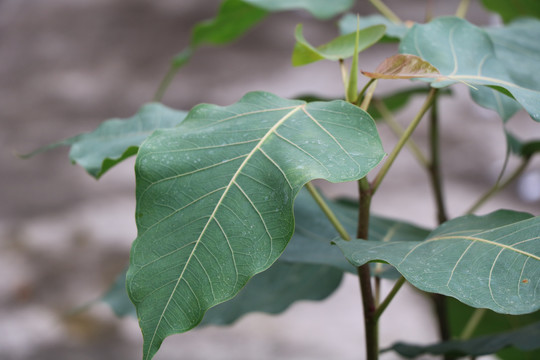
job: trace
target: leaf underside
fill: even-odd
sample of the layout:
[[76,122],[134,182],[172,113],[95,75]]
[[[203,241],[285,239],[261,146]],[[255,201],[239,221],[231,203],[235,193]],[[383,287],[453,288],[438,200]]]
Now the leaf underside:
[[294,230],[293,201],[301,187],[309,180],[321,177],[333,182],[356,180],[364,176],[381,161],[384,154],[373,120],[363,110],[342,101],[305,103],[301,101],[286,100],[268,93],[257,92],[248,94],[237,103],[227,107],[201,105],[194,108],[178,128],[155,132],[141,147],[136,161],[137,201],[136,217],[139,235],[133,244],[127,282],[128,292],[136,307],[144,339],[144,359],[151,359],[166,336],[191,329],[199,323],[207,309],[233,297],[252,276],[268,268],[282,253]]
[[480,217],[470,215],[454,219],[444,224],[434,231],[422,242],[397,242],[385,244],[358,240],[347,242],[340,240],[336,242],[349,260],[356,266],[375,260],[385,261],[393,265],[413,285],[425,291],[438,293],[453,297],[473,307],[488,308],[500,313],[515,314],[530,313],[540,308],[540,294],[537,290],[540,284],[540,217],[532,217],[528,214],[502,210]]
[[[514,80],[508,69],[515,65],[499,57],[491,39],[486,31],[473,25],[462,19],[454,17],[442,17],[424,25],[415,24],[407,33],[400,44],[400,53],[415,55],[427,61],[437,68],[444,77],[437,79],[426,79],[435,87],[442,87],[457,83],[464,83],[474,86],[487,86],[511,95],[530,115],[535,121],[540,121],[540,89],[531,87],[527,84],[521,84],[518,80]],[[533,69],[527,70],[538,72],[540,65],[536,64]],[[520,53],[519,56],[530,57],[528,53]]]
[[84,133],[62,141],[43,147],[23,157],[28,157],[61,146],[72,146],[69,155],[71,161],[81,166],[93,177],[99,178],[107,171],[114,166],[137,153],[139,145],[156,129],[171,128],[181,123],[186,116],[187,112],[172,109],[158,103],[150,103],[143,106],[133,117],[125,119],[111,119],[102,123],[92,132]]

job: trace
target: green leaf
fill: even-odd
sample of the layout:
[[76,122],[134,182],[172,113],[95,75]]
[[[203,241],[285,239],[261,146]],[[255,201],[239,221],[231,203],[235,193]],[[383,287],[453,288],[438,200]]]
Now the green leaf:
[[131,156],[136,154],[139,146],[154,130],[162,128],[170,128],[180,124],[188,112],[174,110],[158,103],[150,103],[143,106],[133,117],[126,119],[112,119],[104,122],[92,132],[81,134],[65,140],[46,146],[24,156],[29,157],[41,152],[60,146],[72,146],[69,155],[71,161],[81,166],[91,175],[98,178],[111,168]]
[[415,345],[400,343],[395,344],[390,348],[382,351],[393,350],[405,357],[412,358],[425,354],[441,355],[446,354],[456,357],[465,356],[478,356],[491,354],[510,346],[513,346],[525,351],[536,349],[540,346],[539,337],[540,339],[540,322],[536,323],[514,331],[495,335],[483,336],[465,341],[453,340],[431,345]]
[[482,217],[470,215],[454,219],[442,225],[434,231],[422,242],[393,242],[382,245],[376,242],[357,240],[348,242],[340,240],[336,242],[350,262],[357,266],[375,260],[387,262],[394,266],[410,283],[424,291],[438,293],[453,297],[473,307],[488,308],[500,313],[519,314],[532,312],[540,308],[540,294],[534,290],[540,283],[540,217],[533,217],[528,214],[501,210]]
[[492,11],[500,14],[504,22],[508,22],[516,18],[526,16],[534,16],[540,19],[540,2],[537,0],[511,0],[513,1],[505,0],[482,0],[483,5],[488,9]]
[[[536,88],[531,88],[516,83],[507,69],[515,64],[507,64],[503,59],[499,59],[489,35],[483,30],[462,19],[454,17],[446,17],[436,19],[425,25],[414,25],[402,40],[400,48],[400,53],[416,55],[427,61],[437,68],[443,76],[437,79],[428,79],[433,87],[442,87],[461,82],[472,85],[487,86],[491,87],[515,98],[535,120],[540,121],[540,91]],[[526,59],[530,54],[521,54]]]
[[[359,23],[360,30],[376,25],[384,25],[386,29],[385,35],[381,41],[396,41],[403,38],[408,29],[405,24],[396,24],[389,20],[385,17],[377,14],[364,17],[359,17],[360,22]],[[357,28],[357,15],[353,14],[346,14],[340,19],[338,23],[340,34],[344,35],[356,32]]]
[[301,66],[324,59],[336,61],[340,59],[345,59],[353,56],[355,49],[355,44],[358,44],[358,51],[360,52],[375,44],[384,34],[385,30],[384,25],[377,25],[364,29],[359,32],[359,39],[356,43],[356,32],[351,34],[340,36],[326,44],[316,47],[313,46],[307,42],[302,33],[302,24],[296,26],[295,35],[296,41],[292,56],[292,62],[293,66]]
[[[339,239],[339,235],[307,191],[301,190],[295,202],[295,217],[296,223],[294,235],[280,259],[293,262],[328,265],[356,275],[357,271],[344,257],[341,251],[335,246],[331,244],[331,240]],[[430,231],[403,222],[372,215],[370,219],[369,240],[384,242],[391,241],[398,237],[404,241],[419,241],[425,239]],[[356,234],[358,214],[358,203],[353,201],[348,203],[342,201],[338,202],[326,199],[327,204],[343,225],[349,234]],[[380,264],[373,264],[373,275],[385,278],[395,278],[399,276],[391,266]]]
[[[480,336],[511,332],[531,324],[540,322],[540,310],[534,313],[523,315],[513,315],[501,314],[485,309],[480,322],[471,335],[471,338]],[[448,316],[451,333],[454,338],[459,338],[474,312],[478,310],[468,306],[452,298],[448,298],[447,302]],[[519,350],[514,347],[509,347],[497,352],[497,357],[503,360],[537,360],[540,356],[540,342],[537,341],[537,350],[525,351]]]
[[540,151],[540,140],[523,141],[519,139],[512,134],[508,131],[506,131],[506,135],[509,146],[512,153],[523,158],[529,158]]
[[350,9],[356,0],[335,0],[331,1],[325,0],[244,0],[245,2],[272,12],[291,10],[302,9],[307,11],[317,18],[322,19],[327,19],[344,12]]
[[230,300],[210,309],[205,315],[200,325],[227,325],[234,322],[244,315],[253,312],[262,312],[270,314],[277,314],[282,312],[295,302],[302,300],[323,300],[334,292],[340,284],[343,272],[332,267],[326,266],[286,262],[279,260],[266,271],[253,277],[237,296]]
[[225,0],[221,5],[216,17],[199,23],[193,28],[191,40],[191,46],[194,48],[204,44],[212,44],[216,45],[228,43],[234,41],[259,22],[269,13],[267,11],[242,0]]
[[101,300],[109,305],[113,311],[118,317],[131,316],[136,317],[136,312],[135,308],[133,304],[129,299],[126,289],[126,277],[127,269],[121,273],[114,282],[109,289],[103,296]]
[[[340,284],[343,272],[333,267],[289,262],[278,260],[268,270],[254,276],[235,298],[212,308],[207,312],[199,326],[210,325],[222,325],[231,324],[247,313],[254,312],[262,312],[272,314],[276,314],[285,310],[293,303],[302,300],[321,300],[332,294]],[[102,299],[110,306],[117,316],[136,316],[135,308],[127,295],[125,283],[127,272],[123,272]]]
[[156,132],[143,143],[136,160],[137,201],[136,220],[139,234],[132,247],[127,285],[130,296],[136,307],[144,338],[144,359],[151,359],[166,336],[191,329],[199,323],[207,309],[233,297],[252,276],[267,269],[282,253],[294,231],[293,202],[302,185],[313,178],[322,178],[335,182],[355,180],[364,176],[382,160],[384,154],[374,123],[368,114],[356,107],[343,101],[305,103],[301,101],[287,100],[268,93],[256,92],[248,94],[237,103],[227,107],[201,105],[194,108],[178,128]]

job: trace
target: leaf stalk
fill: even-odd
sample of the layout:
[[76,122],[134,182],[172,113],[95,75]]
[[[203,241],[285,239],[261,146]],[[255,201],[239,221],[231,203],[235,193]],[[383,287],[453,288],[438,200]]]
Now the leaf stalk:
[[404,146],[407,142],[425,114],[431,106],[434,100],[438,90],[432,87],[425,101],[420,110],[412,121],[406,129],[386,161],[382,166],[379,172],[376,176],[372,183],[372,189],[373,193],[375,193],[395,160]]
[[402,22],[400,18],[386,5],[381,1],[383,0],[370,0],[371,4],[383,15],[388,19],[394,23],[397,24],[401,24]]
[[406,280],[402,275],[397,281],[389,293],[382,302],[376,310],[374,315],[377,320],[378,320],[393,299],[406,281]]
[[336,216],[325,201],[312,183],[308,182],[305,186],[315,201],[339,234],[341,238],[347,241],[351,240],[350,236],[345,229]]

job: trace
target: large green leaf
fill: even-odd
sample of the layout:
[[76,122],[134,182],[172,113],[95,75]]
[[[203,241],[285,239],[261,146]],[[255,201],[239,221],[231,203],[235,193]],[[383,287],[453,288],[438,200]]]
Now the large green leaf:
[[454,297],[463,302],[474,307],[488,308],[500,313],[519,314],[532,312],[540,308],[540,295],[536,290],[540,282],[540,217],[533,217],[528,214],[502,210],[480,217],[470,215],[454,219],[442,225],[431,233],[423,242],[394,242],[383,244],[370,241],[358,240],[348,242],[339,240],[336,242],[349,260],[356,266],[375,260],[388,262],[397,268],[410,283],[424,291],[438,293]]
[[[231,324],[247,313],[254,312],[261,312],[275,314],[282,312],[295,302],[302,300],[321,300],[332,294],[340,284],[343,272],[330,266],[295,263],[278,260],[268,270],[254,276],[244,288],[232,299],[210,309],[205,315],[200,325],[220,325]],[[108,304],[117,316],[136,316],[135,308],[127,295],[125,283],[127,272],[123,272],[103,297],[102,300]]]
[[495,12],[499,13],[505,22],[508,22],[516,18],[526,16],[534,16],[540,18],[540,2],[537,0],[482,0],[483,5],[488,9]]
[[383,41],[397,41],[403,38],[408,29],[405,24],[396,24],[385,17],[379,14],[362,17],[359,17],[355,14],[346,14],[340,19],[338,23],[340,34],[344,35],[356,32],[358,25],[361,30],[375,25],[384,25],[386,28],[385,36]]
[[[356,274],[358,270],[346,260],[342,253],[335,245],[331,245],[331,241],[338,239],[339,235],[307,191],[301,191],[295,202],[295,217],[296,223],[294,236],[280,259],[294,262],[329,265],[347,272]],[[372,215],[370,219],[369,240],[384,242],[393,241],[398,238],[404,241],[419,241],[425,239],[429,231],[407,223]],[[348,202],[342,201],[338,202],[325,199],[328,205],[343,225],[349,234],[355,234],[358,220],[358,205],[355,201]],[[373,275],[385,278],[394,278],[399,277],[393,267],[381,264],[373,264]]]
[[91,175],[98,178],[111,168],[127,158],[137,153],[139,145],[156,129],[173,127],[181,123],[188,112],[174,110],[158,103],[150,103],[143,106],[133,117],[126,119],[112,119],[104,122],[92,132],[81,134],[42,148],[22,157],[28,157],[59,146],[72,146],[69,155],[71,161],[81,166]]
[[[491,37],[483,30],[462,19],[454,17],[446,17],[436,19],[425,25],[415,24],[407,33],[400,44],[400,53],[416,55],[429,62],[440,71],[441,77],[434,79],[425,79],[430,81],[433,87],[443,87],[451,84],[463,82],[475,86],[489,86],[514,97],[527,111],[533,119],[540,121],[540,92],[536,84],[534,88],[526,84],[517,83],[507,69],[516,65],[514,62],[510,63],[496,53]],[[525,59],[531,56],[527,53],[519,53]]]
[[324,178],[332,182],[349,181],[363,177],[378,164],[384,155],[374,123],[369,115],[355,106],[342,101],[308,103],[283,99],[268,93],[257,92],[248,94],[237,103],[227,107],[201,105],[194,108],[178,128],[154,132],[141,147],[136,161],[137,203],[136,217],[139,234],[132,247],[127,285],[130,296],[136,307],[144,338],[144,359],[151,359],[166,336],[191,329],[199,323],[207,309],[233,297],[252,276],[268,268],[284,250],[294,230],[293,201],[303,184],[314,178]]
[[540,322],[536,323],[514,331],[495,335],[483,336],[465,341],[453,340],[431,345],[415,345],[400,343],[395,344],[390,348],[384,351],[393,350],[408,358],[414,358],[424,354],[429,354],[438,355],[447,354],[454,357],[463,356],[478,356],[492,354],[502,349],[512,346],[525,351],[536,349],[540,346]]
[[296,26],[295,35],[296,41],[292,56],[292,64],[295,66],[301,66],[324,59],[336,61],[341,59],[345,59],[353,56],[355,49],[355,43],[358,43],[358,52],[362,51],[375,44],[385,33],[385,25],[376,25],[360,30],[358,34],[358,42],[356,41],[357,37],[356,32],[349,34],[340,36],[321,46],[315,47],[308,43],[304,37],[302,31],[302,24]]

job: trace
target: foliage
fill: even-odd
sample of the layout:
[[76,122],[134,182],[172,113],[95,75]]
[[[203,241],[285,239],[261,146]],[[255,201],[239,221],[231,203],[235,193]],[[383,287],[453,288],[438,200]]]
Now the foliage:
[[[524,161],[513,174],[482,196],[468,214],[447,220],[440,176],[437,101],[453,84],[467,84],[474,102],[497,112],[505,124],[522,107],[534,121],[540,121],[540,47],[540,19],[517,17],[523,13],[538,16],[536,1],[522,1],[511,10],[504,1],[484,0],[486,8],[498,12],[509,25],[497,28],[478,27],[464,19],[469,1],[461,1],[456,16],[439,17],[422,24],[405,24],[379,0],[370,0],[382,14],[365,17],[345,13],[339,22],[340,35],[324,45],[313,46],[304,38],[302,24],[296,27],[292,64],[297,67],[321,60],[337,61],[341,69],[345,100],[326,100],[311,96],[303,100],[282,98],[266,92],[250,92],[232,106],[196,105],[188,114],[158,104],[174,75],[203,44],[226,44],[238,38],[271,13],[302,9],[318,19],[329,19],[352,8],[354,0],[325,1],[319,0],[224,0],[215,18],[195,25],[189,46],[172,60],[170,69],[156,93],[155,102],[146,105],[131,119],[107,121],[94,131],[42,148],[38,152],[62,145],[71,146],[70,158],[96,178],[129,156],[137,154],[135,167],[138,235],[132,246],[130,266],[104,298],[119,315],[136,314],[144,337],[143,359],[152,359],[167,336],[187,331],[200,324],[230,324],[248,312],[280,313],[295,301],[324,299],[338,287],[344,272],[358,274],[362,290],[368,360],[378,359],[377,321],[405,281],[431,294],[438,304],[460,304],[438,312],[439,327],[454,331],[455,339],[442,338],[440,343],[427,346],[396,344],[391,349],[409,357],[428,352],[453,356],[491,354],[511,345],[526,351],[538,349],[538,318],[510,327],[500,325],[513,314],[530,314],[540,309],[540,217],[503,209],[481,217],[472,214],[481,204],[518,176],[540,149],[539,140],[522,141],[505,129],[510,152]],[[432,230],[370,214],[370,203],[398,154],[407,143],[429,174],[436,197],[439,226]],[[333,182],[358,181],[360,201],[333,201],[322,197],[310,181],[321,178]],[[380,61],[381,65],[373,71],[358,68],[358,54],[383,41],[399,42],[399,54]],[[422,94],[426,101],[406,130],[392,123],[392,114]],[[426,112],[431,111],[429,160],[409,139]],[[424,84],[384,96],[375,93],[378,79],[412,79]],[[374,119],[383,119],[401,138],[386,159]],[[379,283],[381,278],[396,280],[394,288],[379,305]],[[484,320],[500,333],[477,333],[486,308],[493,310]],[[446,316],[457,318],[467,313],[460,336]],[[359,90],[359,72],[369,77]]]

